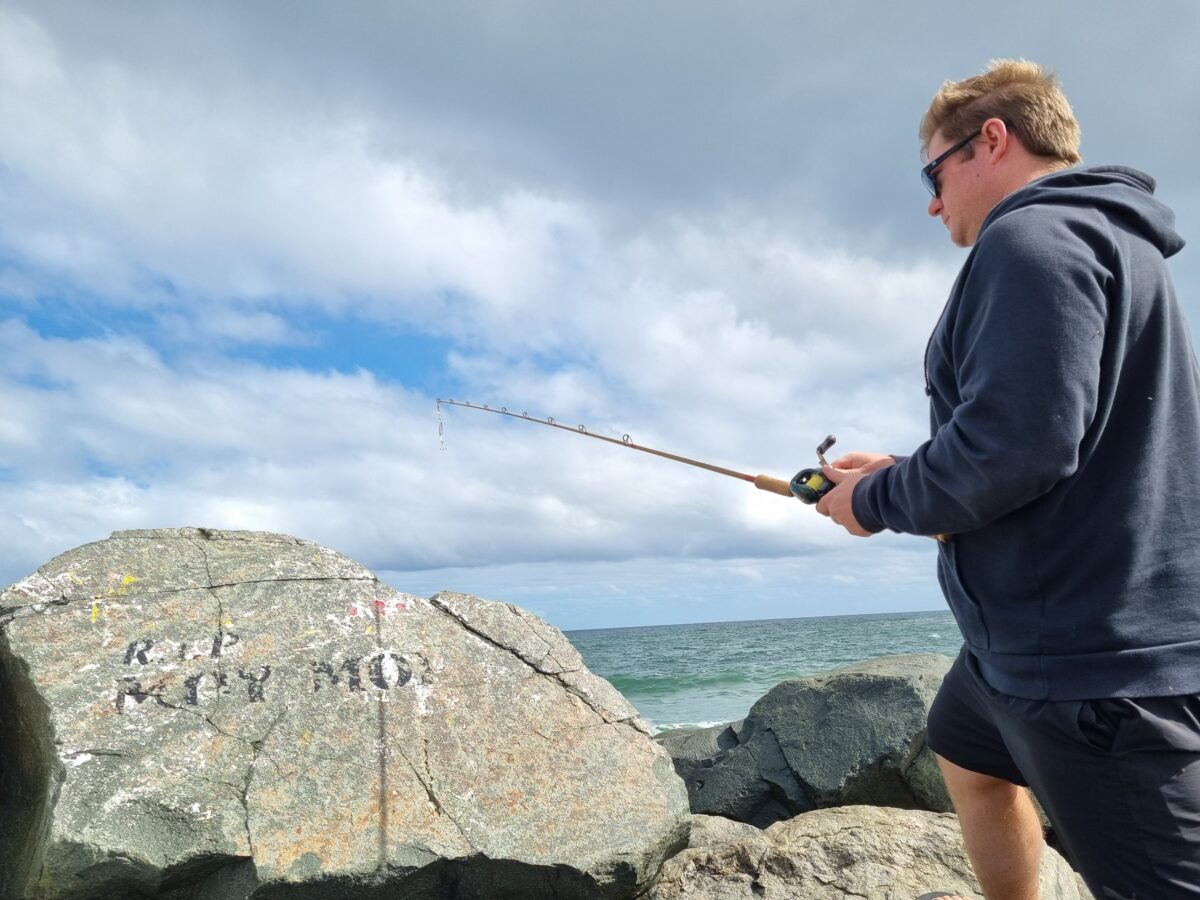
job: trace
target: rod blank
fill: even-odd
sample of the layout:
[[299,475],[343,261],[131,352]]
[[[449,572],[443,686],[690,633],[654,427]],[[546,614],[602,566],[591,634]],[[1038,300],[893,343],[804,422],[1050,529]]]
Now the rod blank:
[[473,409],[537,423],[635,450],[751,483],[758,489],[793,498],[789,482],[763,474],[752,475],[690,458],[634,443],[627,434],[618,439],[588,431],[583,425],[572,427],[555,422],[552,418],[540,419],[523,412],[519,414],[511,412],[505,407],[498,408],[462,401],[437,399],[439,413],[442,404]]

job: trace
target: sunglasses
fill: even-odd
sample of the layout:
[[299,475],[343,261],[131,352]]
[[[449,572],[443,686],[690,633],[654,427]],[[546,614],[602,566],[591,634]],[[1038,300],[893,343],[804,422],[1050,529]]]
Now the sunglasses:
[[954,145],[923,167],[921,171],[921,180],[934,199],[940,197],[940,186],[935,175],[936,170],[951,156],[960,150],[981,134],[982,129],[979,129]]

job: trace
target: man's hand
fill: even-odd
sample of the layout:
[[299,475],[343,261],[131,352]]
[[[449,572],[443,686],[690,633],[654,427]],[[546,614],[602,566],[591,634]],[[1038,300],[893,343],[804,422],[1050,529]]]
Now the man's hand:
[[868,474],[895,464],[896,460],[893,456],[884,454],[860,452],[851,452],[834,461],[831,465],[834,469],[846,471],[857,471],[863,474]]
[[816,507],[817,512],[830,518],[834,523],[843,527],[852,535],[866,537],[872,534],[861,526],[854,516],[852,508],[852,494],[857,483],[869,474],[894,464],[895,460],[892,456],[874,453],[852,452],[839,458],[830,466],[823,467],[823,474],[836,486],[819,501]]

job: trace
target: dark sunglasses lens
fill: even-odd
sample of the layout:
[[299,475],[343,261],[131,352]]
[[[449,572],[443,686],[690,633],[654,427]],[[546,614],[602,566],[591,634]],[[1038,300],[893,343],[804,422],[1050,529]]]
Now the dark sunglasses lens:
[[921,172],[922,182],[931,195],[936,198],[939,194],[939,187],[935,174],[927,168],[923,168]]

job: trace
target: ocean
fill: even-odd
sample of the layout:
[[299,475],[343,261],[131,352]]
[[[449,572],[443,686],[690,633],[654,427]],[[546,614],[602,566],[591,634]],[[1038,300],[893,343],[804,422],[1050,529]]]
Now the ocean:
[[646,627],[632,627],[570,631],[565,633],[591,671],[609,680],[659,732],[680,727],[704,726],[744,718],[753,703],[780,681],[819,673],[878,656],[906,653],[933,652],[956,655],[962,643],[957,627],[949,611],[923,612],[724,622]]

